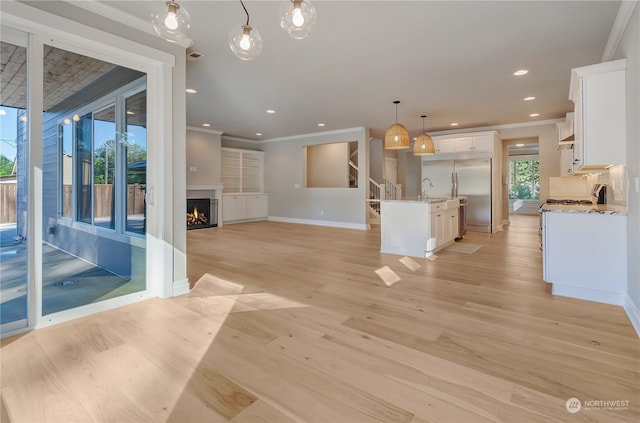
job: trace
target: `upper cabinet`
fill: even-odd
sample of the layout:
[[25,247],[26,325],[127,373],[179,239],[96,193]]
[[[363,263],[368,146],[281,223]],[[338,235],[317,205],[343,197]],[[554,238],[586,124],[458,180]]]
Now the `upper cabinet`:
[[247,150],[227,148],[221,148],[221,168],[223,187],[223,193],[259,193],[263,192],[263,172],[264,153],[260,151]]
[[494,155],[498,146],[499,136],[496,131],[483,132],[437,136],[432,137],[436,148],[436,152],[435,156],[447,154],[482,153],[489,153]]
[[574,162],[576,170],[587,166],[602,166],[626,163],[626,98],[625,89],[626,59],[613,61],[572,69],[569,99],[573,101],[575,106],[574,121]]

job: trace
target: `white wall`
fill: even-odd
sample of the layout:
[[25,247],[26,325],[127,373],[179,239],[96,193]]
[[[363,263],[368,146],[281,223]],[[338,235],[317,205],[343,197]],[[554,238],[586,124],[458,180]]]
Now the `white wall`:
[[217,183],[221,183],[221,132],[210,130],[203,130],[192,128],[188,128],[186,138],[186,185],[204,185]]
[[627,228],[628,297],[633,304],[625,304],[625,308],[630,315],[636,317],[634,323],[637,331],[640,335],[640,314],[632,314],[633,312],[640,313],[640,260],[637,259],[640,255],[640,194],[636,188],[636,181],[640,176],[640,48],[640,6],[636,3],[635,9],[613,59],[627,58],[626,84],[627,102],[627,168],[629,185]]
[[[366,192],[368,188],[368,131],[365,127],[320,133],[266,141],[261,145],[265,153],[265,190],[269,195],[269,219],[334,226],[350,227],[361,229],[367,228],[366,209]],[[358,188],[305,188],[303,181],[304,164],[302,150],[305,145],[314,145],[350,141],[358,141],[358,162],[360,163],[358,181]]]

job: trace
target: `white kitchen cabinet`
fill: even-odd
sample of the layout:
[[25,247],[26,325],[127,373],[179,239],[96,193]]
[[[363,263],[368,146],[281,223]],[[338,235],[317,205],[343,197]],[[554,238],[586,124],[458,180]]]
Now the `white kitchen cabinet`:
[[571,176],[574,172],[574,153],[573,148],[565,148],[559,150],[560,156],[560,176]]
[[496,144],[495,140],[499,137],[496,131],[484,132],[462,134],[457,134],[433,137],[436,155],[449,154],[480,153],[486,153],[497,154],[500,152],[494,151]]
[[445,220],[446,218],[445,227],[445,238],[444,242],[448,242],[454,240],[458,237],[459,231],[459,207],[458,208],[446,210]]
[[432,242],[435,242],[435,246],[430,246],[433,251],[439,250],[454,241],[459,232],[459,206],[448,208],[444,202],[442,203],[434,203],[430,204],[430,229]]
[[435,241],[435,245],[433,249],[435,251],[443,245],[445,238],[445,221],[446,223],[445,215],[445,211],[441,210],[441,211],[430,212],[430,223],[431,239]]
[[222,211],[222,219],[225,224],[241,221],[264,219],[268,217],[268,194],[223,194]]
[[594,166],[614,164],[626,164],[626,59],[614,61],[572,69],[569,99],[574,102],[574,162],[577,169],[584,166]]
[[434,145],[436,154],[440,154],[455,153],[455,139],[451,138],[443,138],[441,139],[434,139]]
[[493,146],[493,137],[490,135],[482,135],[478,136],[458,137],[454,138],[455,152],[492,152]]
[[618,305],[623,304],[627,285],[626,222],[627,216],[620,214],[576,213],[557,211],[543,211],[543,277],[546,282],[552,283],[552,294]]
[[264,169],[263,171],[264,153],[259,151],[225,148],[221,148],[221,168],[223,187],[223,193],[259,193],[263,191]]

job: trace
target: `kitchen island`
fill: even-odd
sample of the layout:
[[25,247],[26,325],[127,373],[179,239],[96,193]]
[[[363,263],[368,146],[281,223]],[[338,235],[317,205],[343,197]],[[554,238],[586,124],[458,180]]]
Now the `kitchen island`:
[[381,200],[381,252],[385,253],[424,258],[454,242],[458,234],[458,218],[459,198],[452,199],[437,198],[424,200]]
[[624,208],[605,205],[542,205],[543,239],[543,277],[545,281],[552,284],[552,294],[618,305],[623,305],[627,285],[626,224],[626,214]]

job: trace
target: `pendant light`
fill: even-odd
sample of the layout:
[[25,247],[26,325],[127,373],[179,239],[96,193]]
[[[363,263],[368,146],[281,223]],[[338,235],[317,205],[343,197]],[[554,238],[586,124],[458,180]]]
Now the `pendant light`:
[[251,60],[258,56],[262,49],[262,39],[258,31],[249,25],[249,14],[242,0],[239,0],[244,10],[247,17],[246,24],[234,26],[231,30],[228,37],[229,45],[233,53],[239,58],[243,60]]
[[421,115],[423,126],[423,130],[421,135],[417,137],[414,143],[413,155],[431,155],[435,154],[435,148],[433,140],[429,135],[425,133],[424,124],[424,120],[428,115]]
[[410,141],[408,131],[404,125],[397,123],[397,105],[401,102],[397,100],[393,102],[396,106],[396,123],[392,125],[387,129],[385,133],[384,144],[384,148],[393,150],[402,149],[406,149],[410,148]]
[[171,42],[177,42],[187,38],[187,32],[190,26],[190,17],[188,12],[175,1],[166,1],[164,7],[151,15],[153,27],[157,34]]
[[316,21],[317,15],[314,7],[309,0],[284,0],[281,9],[281,26],[293,39],[302,39],[306,37],[311,30],[311,28]]

